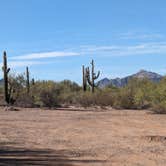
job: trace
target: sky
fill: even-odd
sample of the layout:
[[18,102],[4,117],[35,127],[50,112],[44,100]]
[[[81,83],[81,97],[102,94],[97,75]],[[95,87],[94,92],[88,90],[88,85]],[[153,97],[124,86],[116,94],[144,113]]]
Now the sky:
[[[24,72],[26,66],[29,66],[31,75],[36,79],[40,79],[60,81],[65,79],[69,79],[81,84],[82,76],[82,65],[90,66],[90,61],[94,58],[96,73],[99,69],[101,72],[100,78],[109,77],[107,78],[123,77],[134,73],[142,69],[156,72],[165,75],[166,71],[166,12],[165,8],[166,4],[166,0],[89,0],[4,0],[0,0],[0,52],[3,56],[3,51],[6,51],[8,56],[8,63],[12,70],[11,72],[20,73]],[[0,64],[2,67],[2,58],[0,58]],[[1,71],[0,77],[3,76]]]

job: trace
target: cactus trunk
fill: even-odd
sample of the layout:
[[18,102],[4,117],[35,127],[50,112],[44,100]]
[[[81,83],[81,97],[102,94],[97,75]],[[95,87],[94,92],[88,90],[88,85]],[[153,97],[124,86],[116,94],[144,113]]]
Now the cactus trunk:
[[94,79],[94,62],[93,59],[91,63],[92,67],[91,78],[92,78],[91,82],[92,84],[91,89],[92,87],[92,93],[94,93],[94,86],[95,88]]
[[87,89],[87,84],[86,71],[84,65],[82,66],[83,80],[83,91],[86,91]]
[[27,66],[26,68],[26,85],[28,95],[30,91],[30,89],[29,76],[29,70]]
[[10,68],[8,68],[7,63],[7,57],[6,52],[4,52],[3,57],[3,66],[2,70],[3,68],[4,78],[4,97],[7,104],[11,103],[10,102],[10,96],[8,86],[8,74],[10,70]]

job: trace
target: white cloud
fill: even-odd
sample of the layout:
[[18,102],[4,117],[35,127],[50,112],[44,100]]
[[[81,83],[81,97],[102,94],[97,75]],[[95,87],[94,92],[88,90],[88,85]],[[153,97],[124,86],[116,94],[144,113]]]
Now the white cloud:
[[[19,67],[23,67],[35,65],[38,65],[50,63],[52,62],[46,62],[32,61],[9,61],[8,63],[8,67],[9,66],[12,68]],[[3,66],[2,62],[1,64],[0,62],[0,66]]]
[[53,63],[53,61],[49,61],[47,60],[41,61],[40,59],[57,57],[74,56],[85,55],[111,56],[128,56],[147,55],[166,55],[166,42],[158,42],[150,43],[152,42],[148,42],[146,43],[142,43],[134,45],[115,45],[95,46],[80,46],[80,50],[79,48],[75,49],[75,51],[71,52],[56,52],[58,51],[52,52],[35,53],[19,56],[11,57],[9,61],[9,65],[12,67],[19,67],[35,65],[40,65],[44,64]]
[[157,42],[155,43],[143,43],[135,45],[122,45],[112,46],[114,45],[106,46],[92,46],[86,47],[82,50],[82,54],[88,53],[89,52],[91,54],[101,55],[116,56],[123,56],[134,55],[132,56],[139,55],[157,54],[166,54],[166,42]]
[[73,56],[77,56],[81,54],[74,52],[60,52],[56,51],[54,52],[49,52],[35,53],[23,55],[19,56],[11,57],[11,59],[20,60],[25,60],[38,59],[51,58],[60,57]]

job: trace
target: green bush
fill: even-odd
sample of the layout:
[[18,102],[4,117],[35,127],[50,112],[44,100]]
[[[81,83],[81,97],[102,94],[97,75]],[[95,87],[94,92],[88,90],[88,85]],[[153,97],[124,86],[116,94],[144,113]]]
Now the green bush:
[[32,93],[33,95],[34,100],[34,104],[39,106],[42,107],[54,107],[58,105],[58,97],[59,93],[60,93],[56,83],[52,81],[38,81],[38,83],[37,81],[33,87]]
[[102,90],[100,89],[96,89],[95,93],[91,93],[91,91],[77,93],[77,95],[75,97],[76,103],[84,107],[97,106],[113,106],[115,101],[116,96],[116,92],[119,90],[117,88],[115,89],[106,88]]
[[137,84],[136,84],[137,86],[135,87],[136,91],[135,89],[134,101],[135,107],[138,109],[142,109],[151,107],[153,98],[152,98],[154,95],[154,89],[156,88],[156,84],[151,82],[152,81],[146,80],[148,79],[144,79],[142,80],[137,80]]
[[154,91],[153,95],[152,96],[152,110],[156,113],[166,114],[166,78],[163,78],[157,85],[153,91]]
[[154,113],[161,114],[166,114],[166,101],[163,101],[159,103],[155,103],[154,106],[153,104],[151,109]]

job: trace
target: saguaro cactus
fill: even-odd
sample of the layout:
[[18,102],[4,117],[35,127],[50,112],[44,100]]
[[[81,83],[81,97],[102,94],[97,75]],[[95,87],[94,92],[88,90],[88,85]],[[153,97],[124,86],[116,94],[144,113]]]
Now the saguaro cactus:
[[95,73],[94,72],[94,60],[92,60],[91,65],[92,65],[91,72],[91,77],[90,75],[90,71],[89,67],[87,68],[86,69],[86,74],[87,80],[89,84],[91,87],[92,93],[94,93],[94,88],[96,87],[95,80],[98,79],[99,75],[100,75],[100,71],[99,70],[97,74]]
[[35,85],[35,80],[36,79],[32,78],[31,83],[33,85]]
[[83,79],[82,77],[83,83],[83,91],[86,91],[87,89],[87,81],[86,70],[83,64],[82,69],[82,73],[83,77],[82,75]]
[[30,87],[29,76],[29,69],[30,68],[26,67],[26,85],[28,95],[30,91]]
[[10,70],[10,68],[8,68],[7,63],[7,56],[5,51],[4,50],[3,57],[3,65],[2,69],[4,74],[4,95],[6,103],[9,104],[10,102],[10,96],[8,86],[9,82],[8,84],[8,74]]

